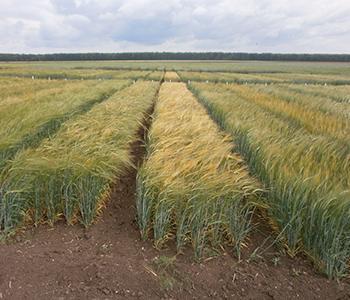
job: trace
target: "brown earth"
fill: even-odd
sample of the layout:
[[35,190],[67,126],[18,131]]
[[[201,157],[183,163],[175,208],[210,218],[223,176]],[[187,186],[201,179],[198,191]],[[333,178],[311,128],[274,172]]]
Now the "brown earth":
[[[5,244],[0,245],[0,299],[207,299],[211,298],[220,299],[350,299],[350,281],[346,279],[339,282],[329,280],[316,272],[308,261],[301,257],[291,259],[273,245],[269,227],[257,226],[244,252],[244,258],[240,263],[228,251],[219,256],[208,258],[200,263],[193,260],[190,249],[181,255],[176,255],[173,244],[161,251],[154,249],[151,242],[142,242],[135,221],[135,169],[130,169],[116,184],[110,200],[103,214],[91,228],[85,229],[79,226],[67,226],[63,222],[56,224],[54,228],[45,225],[29,228]],[[140,130],[140,140],[132,146],[135,164],[139,165],[145,152],[141,141],[144,133]]]

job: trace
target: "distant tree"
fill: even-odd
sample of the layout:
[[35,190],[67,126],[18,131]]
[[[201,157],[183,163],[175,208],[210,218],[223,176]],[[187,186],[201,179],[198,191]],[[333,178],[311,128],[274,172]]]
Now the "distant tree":
[[237,52],[233,53],[225,52],[130,52],[126,53],[68,53],[46,54],[12,54],[0,53],[0,61],[71,61],[94,60],[251,60],[274,61],[318,61],[341,62],[350,62],[350,54],[301,54],[257,53],[253,53]]

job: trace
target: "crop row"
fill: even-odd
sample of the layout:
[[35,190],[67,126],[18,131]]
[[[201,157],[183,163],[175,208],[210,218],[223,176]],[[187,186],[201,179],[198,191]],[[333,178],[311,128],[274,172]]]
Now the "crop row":
[[14,97],[10,97],[0,102],[0,171],[5,166],[8,159],[10,159],[20,150],[30,146],[34,147],[44,138],[54,133],[64,121],[75,115],[88,110],[96,103],[101,102],[119,89],[128,84],[128,81],[115,81],[101,82],[95,81],[93,82],[79,82],[57,86],[51,88],[43,89],[31,94],[25,94]]
[[[346,117],[343,117],[338,114],[330,114],[329,111],[322,111],[312,106],[312,101],[306,102],[302,101],[303,97],[293,98],[289,98],[284,96],[274,95],[270,93],[266,93],[262,92],[262,88],[255,89],[250,86],[240,85],[229,85],[231,86],[222,85],[222,91],[227,91],[232,93],[236,93],[240,97],[252,102],[278,116],[291,122],[296,128],[300,127],[315,135],[319,134],[322,135],[327,136],[333,141],[337,142],[337,139],[342,145],[345,142],[349,149],[350,141],[350,119]],[[271,90],[277,90],[272,88],[271,88]]]
[[307,74],[285,73],[245,73],[223,72],[192,72],[182,71],[178,72],[180,77],[185,81],[208,81],[216,83],[234,83],[241,84],[246,83],[261,84],[265,83],[274,84],[283,83],[306,84],[319,84],[342,85],[350,83],[349,76],[327,75],[311,75]]
[[177,72],[173,71],[166,71],[165,74],[164,79],[165,81],[176,82],[180,81],[180,77],[178,76]]
[[136,70],[105,70],[83,69],[56,69],[24,68],[5,68],[0,70],[0,76],[20,77],[29,78],[33,77],[37,79],[71,79],[75,80],[86,79],[94,80],[99,79],[132,79],[134,80],[147,77],[152,71]]
[[13,98],[22,97],[22,96],[29,97],[34,93],[42,90],[55,88],[63,86],[69,83],[65,81],[61,82],[53,80],[52,81],[44,80],[36,80],[34,81],[30,79],[16,78],[0,78],[0,105],[2,105],[2,102],[7,100],[12,101]]
[[29,218],[36,223],[46,220],[52,223],[63,215],[68,223],[73,223],[78,220],[87,227],[92,222],[108,194],[111,185],[115,180],[131,162],[129,147],[135,136],[146,111],[151,105],[158,88],[159,83],[141,82],[137,83],[115,94],[103,102],[94,106],[89,112],[80,116],[66,121],[57,133],[51,138],[45,140],[36,148],[31,148],[21,152],[11,161],[3,175],[0,196],[0,227],[3,232],[8,232],[13,230],[25,220]]
[[[270,100],[278,106],[267,105],[269,100],[264,96],[259,100],[257,95],[251,93],[245,94],[233,87],[232,90],[224,85],[212,85],[195,83],[189,86],[207,108],[214,119],[234,137],[236,148],[245,158],[249,165],[250,169],[265,185],[268,191],[266,203],[268,207],[268,213],[276,227],[281,233],[290,253],[294,256],[302,248],[314,261],[318,267],[331,277],[342,276],[347,272],[350,258],[350,200],[350,158],[348,147],[343,147],[343,144],[334,142],[328,135],[316,134],[306,126],[296,126],[295,121],[304,114],[290,114],[288,118],[284,117],[291,111],[284,105],[280,106],[275,100]],[[345,132],[338,133],[331,131],[328,123],[322,124],[322,120],[315,119],[322,128],[326,128],[327,133],[333,134],[340,139]]]
[[261,85],[250,86],[259,93],[264,93],[276,98],[276,97],[284,101],[290,102],[304,108],[304,109],[316,111],[328,115],[333,115],[340,119],[350,119],[350,106],[346,97],[348,97],[350,102],[350,89],[346,86],[315,86],[309,85],[305,86],[301,85],[267,85],[269,86]]
[[156,246],[160,247],[175,235],[178,251],[187,243],[192,243],[196,257],[201,257],[206,246],[210,245],[216,247],[227,242],[234,245],[239,257],[241,243],[249,232],[251,215],[257,197],[260,192],[259,184],[249,176],[247,169],[239,155],[231,152],[233,145],[230,138],[222,133],[217,126],[210,118],[203,107],[198,103],[183,83],[164,83],[161,88],[155,110],[153,123],[148,136],[147,156],[143,165],[139,170],[137,181],[137,202],[138,222],[143,238],[147,238],[152,231]]
[[349,85],[339,86],[324,86],[322,87],[318,86],[314,86],[310,85],[312,86],[304,86],[306,87],[298,86],[294,86],[289,88],[292,89],[303,94],[306,93],[316,96],[326,97],[335,101],[335,102],[342,103],[350,103],[350,87]]

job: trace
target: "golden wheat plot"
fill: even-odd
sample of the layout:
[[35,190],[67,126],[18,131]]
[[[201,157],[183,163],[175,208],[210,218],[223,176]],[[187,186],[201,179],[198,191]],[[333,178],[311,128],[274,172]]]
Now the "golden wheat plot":
[[178,72],[172,71],[166,71],[165,73],[164,80],[167,81],[172,82],[176,82],[180,81],[180,78],[178,74],[176,73]]
[[140,169],[138,175],[138,191],[137,199],[138,221],[142,235],[145,239],[153,228],[155,244],[159,246],[175,235],[178,249],[188,242],[192,243],[197,257],[201,256],[207,245],[217,246],[225,241],[232,243],[239,254],[239,249],[249,230],[252,210],[252,202],[256,197],[258,185],[249,175],[245,164],[239,156],[231,152],[233,145],[230,138],[220,132],[218,128],[183,83],[164,83],[161,88],[154,116],[154,122],[148,135],[148,155],[144,164]]

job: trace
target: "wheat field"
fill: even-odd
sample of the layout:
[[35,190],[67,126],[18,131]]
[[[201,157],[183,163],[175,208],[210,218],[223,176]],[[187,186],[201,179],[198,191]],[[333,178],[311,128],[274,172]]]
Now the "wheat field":
[[[178,254],[190,247],[198,261],[213,251],[228,249],[239,259],[251,242],[252,233],[259,223],[269,227],[276,244],[291,257],[306,255],[319,271],[331,278],[341,278],[349,273],[350,249],[350,105],[349,72],[345,64],[318,63],[308,64],[277,62],[192,62],[146,61],[102,62],[48,62],[0,64],[0,235],[6,237],[17,233],[19,229],[43,223],[55,224],[57,220],[64,220],[69,224],[81,223],[86,228],[97,222],[100,213],[107,209],[112,187],[128,168],[136,168],[135,215],[142,239],[151,239],[156,248],[161,249],[175,243]],[[142,165],[134,165],[130,145],[139,140],[144,142],[145,157],[139,157]],[[148,112],[154,108],[148,129],[145,124]],[[141,127],[145,132],[145,136],[137,136]]]

